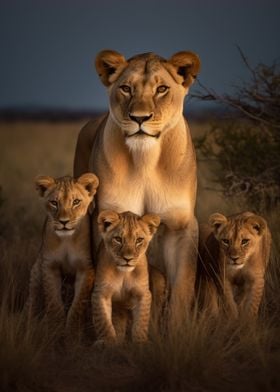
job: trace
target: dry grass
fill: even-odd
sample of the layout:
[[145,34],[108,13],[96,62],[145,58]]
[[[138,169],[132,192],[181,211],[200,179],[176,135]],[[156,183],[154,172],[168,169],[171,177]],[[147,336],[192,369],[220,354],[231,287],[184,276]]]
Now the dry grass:
[[[166,338],[154,333],[150,343],[144,346],[127,346],[99,351],[88,345],[75,347],[66,353],[63,347],[55,345],[56,331],[49,331],[43,320],[27,325],[24,304],[27,296],[29,272],[40,245],[41,229],[44,213],[33,186],[33,178],[38,174],[63,175],[72,172],[72,163],[77,134],[82,124],[77,123],[0,123],[0,184],[3,190],[3,201],[0,206],[0,391],[72,392],[77,391],[194,391],[278,391],[280,387],[280,292],[279,288],[280,266],[279,260],[280,248],[280,237],[278,233],[279,211],[268,217],[273,235],[274,243],[270,266],[267,276],[266,294],[262,306],[259,323],[255,325],[242,324],[238,325],[223,319],[216,323],[202,316],[199,320],[194,316]],[[227,213],[234,212],[234,206],[228,204],[210,191],[199,190],[198,214],[201,219],[216,211]],[[210,169],[201,165],[200,183],[205,186]],[[195,134],[204,125],[193,124],[192,128]]]

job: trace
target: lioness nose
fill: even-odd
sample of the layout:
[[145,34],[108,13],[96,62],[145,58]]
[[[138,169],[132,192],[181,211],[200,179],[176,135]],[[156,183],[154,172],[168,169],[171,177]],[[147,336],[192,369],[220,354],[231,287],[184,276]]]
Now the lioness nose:
[[140,125],[144,122],[149,120],[152,116],[152,114],[145,116],[135,116],[131,114],[129,114],[130,119],[136,122]]
[[231,256],[231,258],[235,263],[239,258],[239,256]]

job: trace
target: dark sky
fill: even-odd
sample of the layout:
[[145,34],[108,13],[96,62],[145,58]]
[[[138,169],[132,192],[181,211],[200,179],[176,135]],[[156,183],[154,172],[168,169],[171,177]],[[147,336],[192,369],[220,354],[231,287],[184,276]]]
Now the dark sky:
[[137,53],[153,51],[167,58],[179,50],[192,50],[199,54],[202,64],[200,79],[204,84],[221,92],[228,91],[231,86],[248,77],[235,45],[239,44],[253,66],[260,62],[270,64],[280,56],[280,1],[274,0],[156,0],[88,0],[9,0],[0,2],[0,108],[11,107],[48,107],[82,109],[104,109],[107,101],[106,93],[93,68],[93,59],[98,51],[104,49],[114,49],[129,57]]

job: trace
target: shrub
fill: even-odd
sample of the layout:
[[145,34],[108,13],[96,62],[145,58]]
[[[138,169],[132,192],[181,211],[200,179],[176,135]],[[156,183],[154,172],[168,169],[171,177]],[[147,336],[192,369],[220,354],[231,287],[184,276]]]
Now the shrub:
[[219,95],[201,85],[202,90],[193,96],[206,100],[214,101],[235,110],[230,112],[230,118],[214,124],[206,134],[196,141],[196,147],[203,158],[216,161],[220,169],[217,173],[215,181],[220,183],[226,197],[242,197],[246,203],[260,210],[270,209],[280,202],[280,164],[279,160],[280,150],[280,64],[275,62],[272,66],[261,64],[252,69],[241,50],[239,50],[245,65],[249,71],[251,77],[249,81],[237,86],[233,95]]

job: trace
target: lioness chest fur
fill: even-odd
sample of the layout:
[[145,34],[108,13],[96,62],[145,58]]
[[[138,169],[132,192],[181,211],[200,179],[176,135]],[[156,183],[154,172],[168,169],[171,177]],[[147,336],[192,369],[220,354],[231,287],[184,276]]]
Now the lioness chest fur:
[[159,217],[151,214],[141,217],[129,212],[120,214],[108,210],[100,213],[98,218],[99,228],[103,239],[98,254],[96,278],[92,298],[93,320],[98,342],[110,343],[122,341],[126,336],[129,314],[132,318],[131,337],[133,341],[141,342],[147,340],[151,302],[151,293],[149,289],[149,276],[147,259],[145,253],[149,243],[160,222]]
[[[91,255],[90,236],[90,220],[87,212],[89,205],[92,201],[98,185],[98,178],[93,173],[86,173],[76,180],[70,177],[64,177],[57,179],[46,176],[41,176],[36,179],[36,186],[40,194],[44,199],[47,212],[47,217],[44,228],[42,245],[37,259],[31,271],[28,306],[29,318],[36,316],[42,309],[43,302],[43,314],[46,313],[48,320],[53,328],[62,327],[66,321],[67,334],[77,336],[84,316],[85,306],[90,300],[90,294],[92,289],[94,274]],[[66,317],[66,305],[63,301],[62,294],[62,285],[63,277],[71,275],[74,279],[74,296]]]

